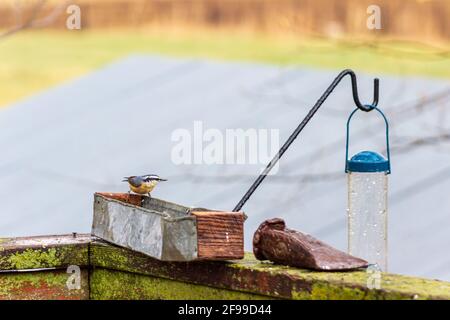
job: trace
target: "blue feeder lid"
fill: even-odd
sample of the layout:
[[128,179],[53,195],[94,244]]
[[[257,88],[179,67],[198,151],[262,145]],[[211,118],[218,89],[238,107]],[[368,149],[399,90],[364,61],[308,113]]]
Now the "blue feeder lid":
[[362,151],[353,156],[350,160],[347,161],[347,170],[351,172],[389,172],[389,161],[378,153],[371,151]]

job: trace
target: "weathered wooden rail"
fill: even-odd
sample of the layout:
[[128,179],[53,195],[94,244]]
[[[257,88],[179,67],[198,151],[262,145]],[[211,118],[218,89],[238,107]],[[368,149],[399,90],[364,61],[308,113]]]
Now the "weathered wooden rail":
[[[257,261],[252,254],[247,254],[245,260],[225,262],[193,262],[183,263],[163,262],[129,250],[114,246],[85,234],[0,239],[0,299],[275,299],[279,298],[288,299],[450,299],[450,283],[442,281],[424,279],[384,273],[377,275],[380,287],[370,290],[368,284],[375,275],[364,270],[352,272],[315,272],[275,265],[271,263]],[[68,266],[79,266],[80,288],[74,288],[67,285],[70,276],[75,275],[67,272]]]

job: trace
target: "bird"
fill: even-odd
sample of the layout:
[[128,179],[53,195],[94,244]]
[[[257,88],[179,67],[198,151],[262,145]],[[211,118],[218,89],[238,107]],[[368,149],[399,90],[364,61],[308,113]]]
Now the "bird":
[[167,179],[164,179],[155,174],[147,174],[149,175],[133,176],[129,176],[123,178],[122,182],[128,182],[131,191],[138,194],[151,196],[150,193],[154,188],[160,181],[167,181]]

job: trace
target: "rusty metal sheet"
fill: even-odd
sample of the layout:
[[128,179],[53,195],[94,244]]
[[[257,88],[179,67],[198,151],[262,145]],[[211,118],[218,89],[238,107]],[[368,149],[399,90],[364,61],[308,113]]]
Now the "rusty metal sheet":
[[92,234],[112,243],[137,251],[158,259],[168,261],[189,261],[197,259],[197,234],[196,221],[194,216],[189,215],[190,208],[153,198],[142,197],[141,206],[118,200],[105,194],[95,194]]

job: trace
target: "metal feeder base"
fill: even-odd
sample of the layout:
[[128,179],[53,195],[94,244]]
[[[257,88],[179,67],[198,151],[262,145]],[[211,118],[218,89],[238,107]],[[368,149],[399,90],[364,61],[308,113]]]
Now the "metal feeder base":
[[134,250],[164,261],[222,260],[239,259],[244,258],[243,224],[246,216],[241,212],[226,212],[195,208],[191,208],[151,197],[125,193],[94,193],[94,214],[92,230],[92,234],[114,244]]

